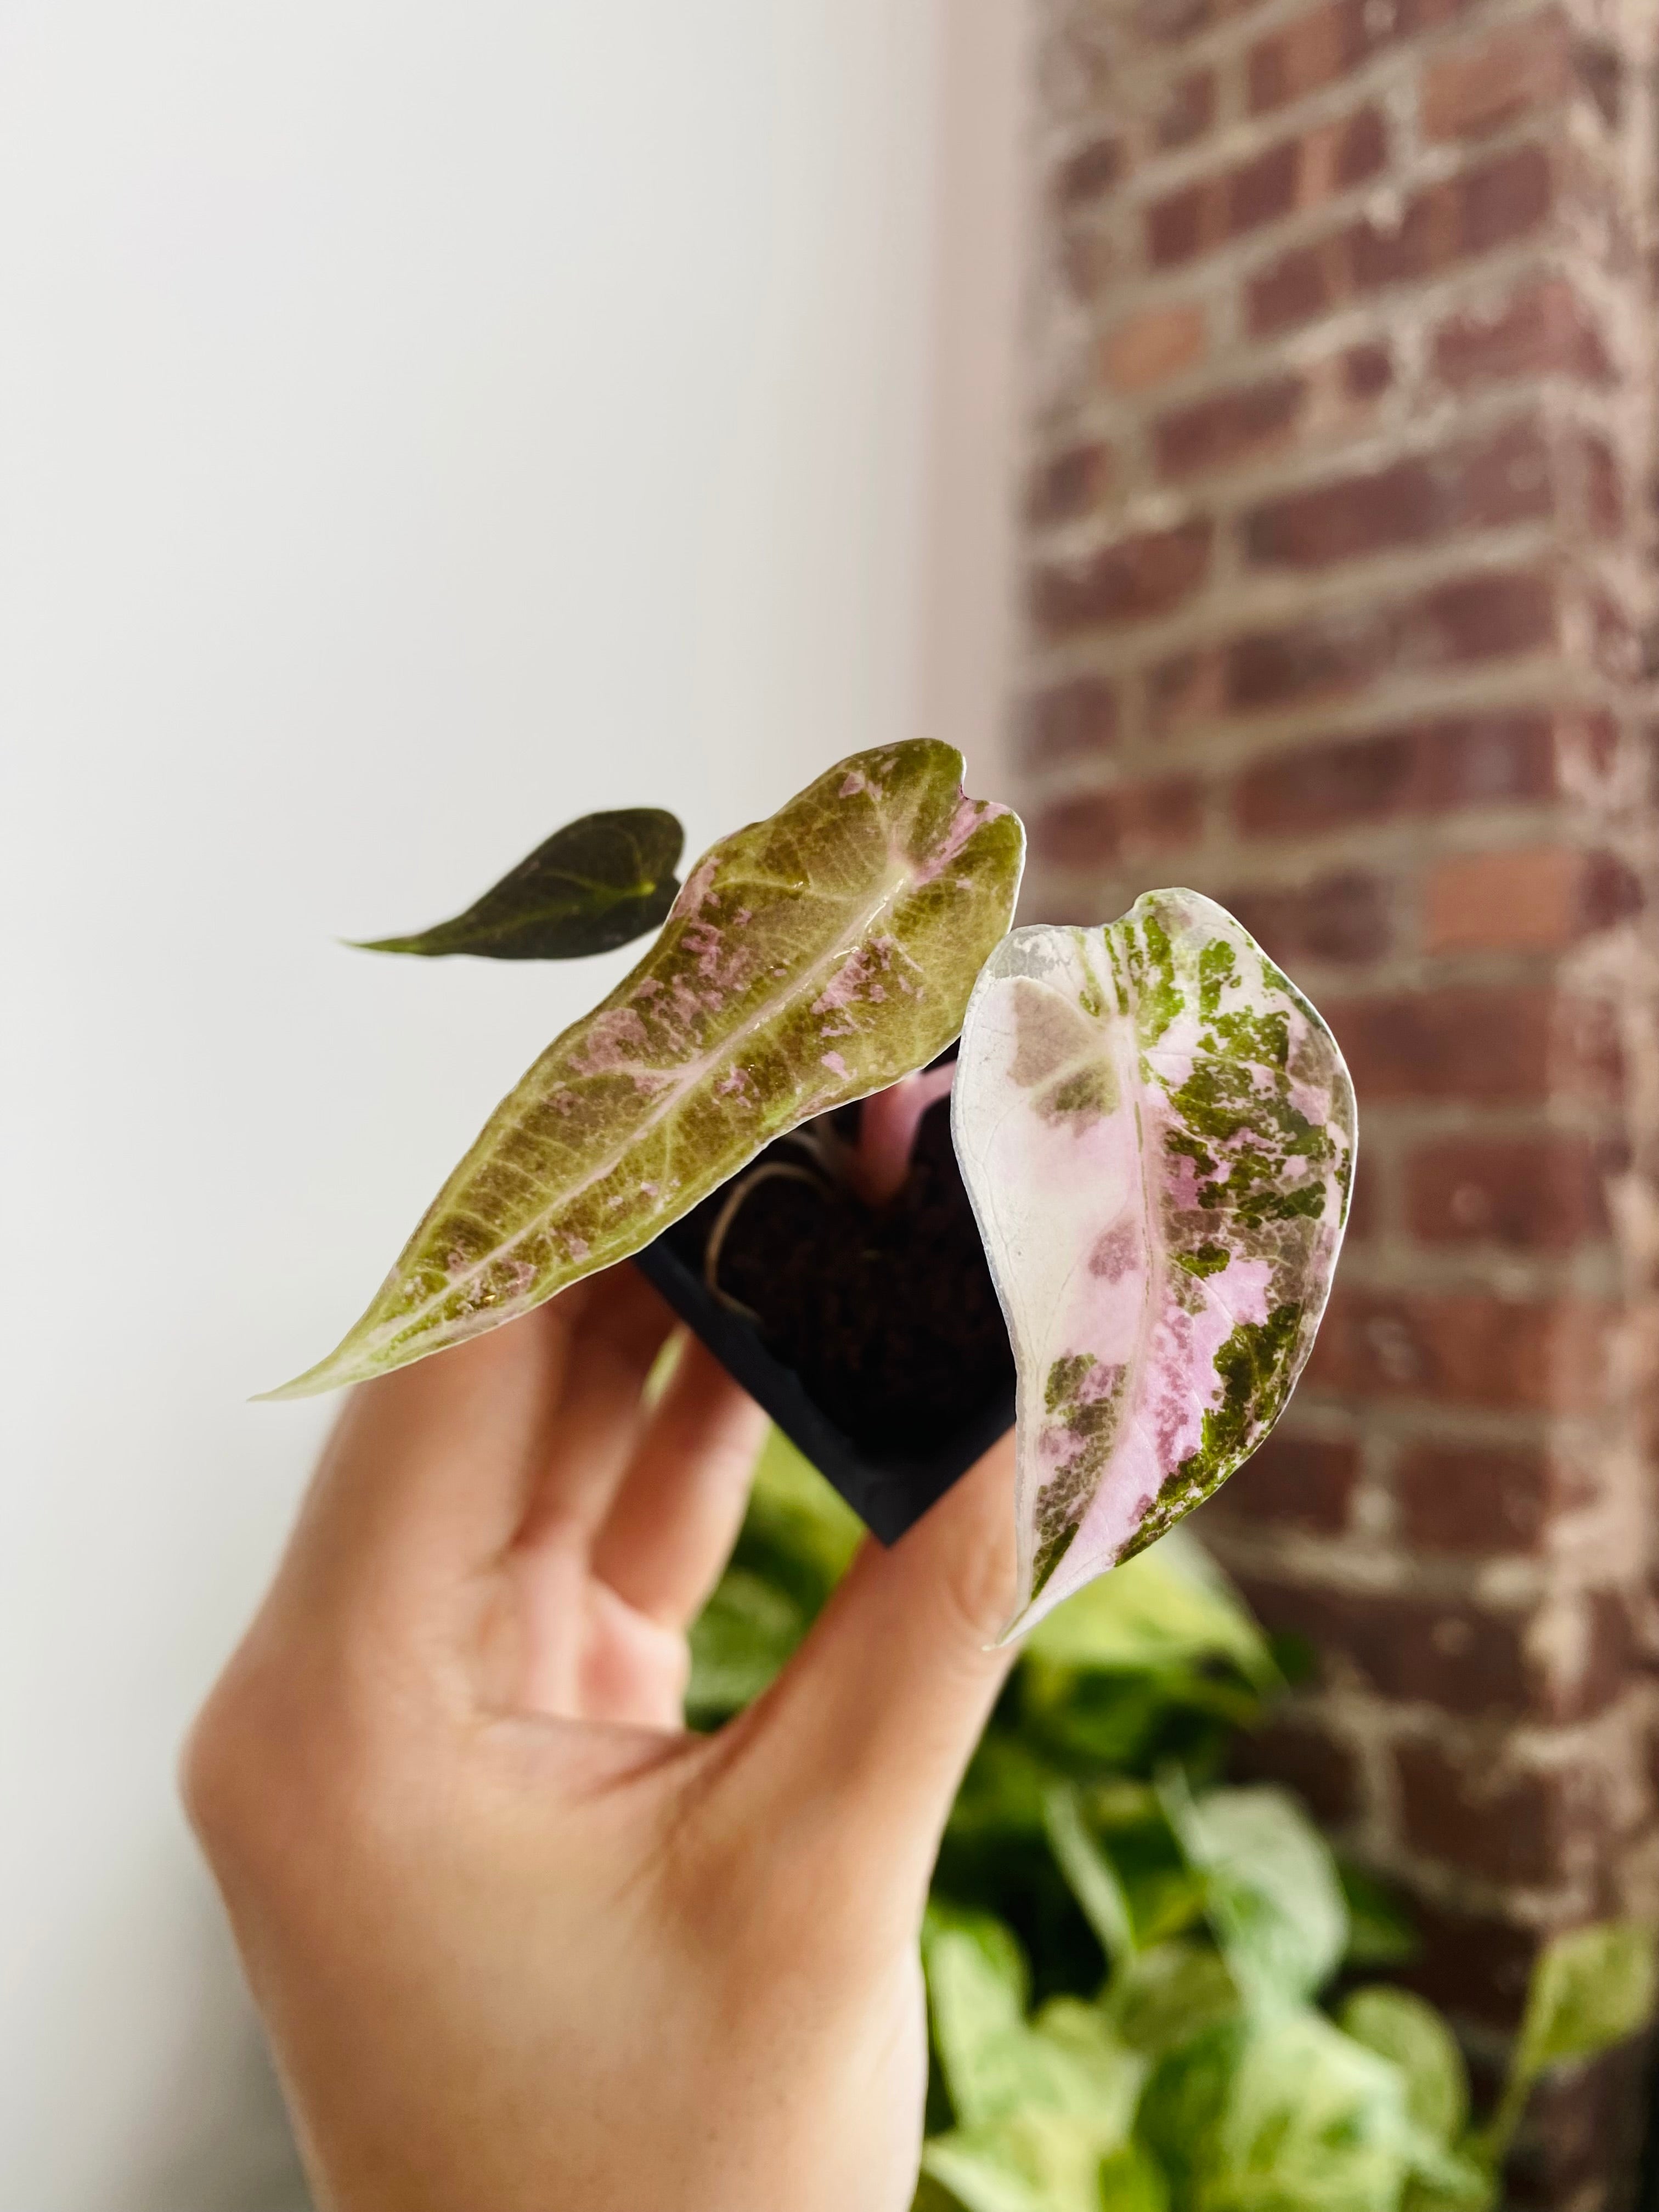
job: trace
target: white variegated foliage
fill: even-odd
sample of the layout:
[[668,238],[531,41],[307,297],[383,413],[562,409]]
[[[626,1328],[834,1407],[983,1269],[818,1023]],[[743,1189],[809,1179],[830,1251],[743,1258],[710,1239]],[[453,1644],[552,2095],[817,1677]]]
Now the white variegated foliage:
[[1340,1051],[1321,1018],[1226,910],[1188,890],[1149,892],[1118,922],[1092,929],[1047,927],[1016,930],[992,952],[969,1004],[953,1097],[954,1139],[1009,1324],[1018,1369],[1019,1604],[1010,1633],[1027,1626],[1093,1577],[1152,1541],[1236,1469],[1279,1417],[1310,1348],[1339,1252],[1355,1154],[1353,1093]]

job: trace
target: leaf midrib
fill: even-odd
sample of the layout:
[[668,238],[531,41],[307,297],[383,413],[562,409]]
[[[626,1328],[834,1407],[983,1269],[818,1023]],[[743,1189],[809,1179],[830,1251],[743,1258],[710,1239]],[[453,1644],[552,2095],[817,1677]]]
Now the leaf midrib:
[[[810,981],[856,948],[913,878],[908,870],[889,878],[879,897],[871,905],[849,935],[762,1001],[720,1048],[688,1064],[679,1078],[672,1078],[666,1089],[611,1156],[461,1273],[449,1279],[443,1289],[403,1316],[387,1332],[387,1340],[401,1338],[519,1245],[613,1172],[631,1150],[670,1116],[689,1090],[715,1069],[793,999],[803,995]],[[509,1132],[521,1132],[525,1123],[519,1115],[499,1135],[489,1157],[499,1152]]]

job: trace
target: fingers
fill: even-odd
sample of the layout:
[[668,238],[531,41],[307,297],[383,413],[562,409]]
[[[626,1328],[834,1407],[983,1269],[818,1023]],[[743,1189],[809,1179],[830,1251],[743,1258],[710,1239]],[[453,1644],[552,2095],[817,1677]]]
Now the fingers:
[[355,1389],[347,1401],[306,1499],[283,1569],[283,1587],[302,1583],[309,1602],[337,1597],[356,1603],[366,1592],[464,1577],[501,1553],[519,1526],[544,1463],[546,1441],[564,1382],[571,1331],[592,1287],[585,1284],[520,1321]]
[[516,1543],[523,1550],[586,1548],[603,1524],[650,1418],[643,1395],[653,1366],[675,1322],[660,1296],[638,1270],[622,1264],[589,1280],[590,1298],[573,1316],[556,1425],[549,1436],[544,1465],[526,1508]]
[[988,1649],[1010,1615],[1015,1587],[1012,1437],[1004,1439],[890,1550],[867,1544],[791,1667],[753,1712],[745,1759],[764,1775],[768,1821],[787,1823],[802,1838],[827,1833],[833,1854],[872,1899],[884,1899],[905,1916],[919,1911],[949,1807],[1013,1654]]
[[514,1542],[535,1541],[552,1526],[591,1530],[602,1518],[641,1432],[644,1383],[672,1316],[638,1271],[622,1267],[579,1284],[521,1320],[358,1389],[349,1400],[307,1498],[283,1574],[285,1589],[302,1583],[308,1603],[340,1601],[361,1611],[372,1594],[391,1594],[398,1603],[415,1591],[458,1584],[498,1562]]
[[701,1341],[688,1342],[660,1401],[652,1413],[625,1479],[594,1545],[593,1571],[625,1602],[666,1627],[681,1628],[694,1617],[722,1569],[741,1522],[753,1467],[766,1431],[766,1417]]

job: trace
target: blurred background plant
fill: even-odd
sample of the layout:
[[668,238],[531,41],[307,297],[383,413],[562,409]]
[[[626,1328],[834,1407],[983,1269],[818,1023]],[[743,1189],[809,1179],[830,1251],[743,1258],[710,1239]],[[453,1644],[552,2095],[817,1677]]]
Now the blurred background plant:
[[[1182,1529],[1070,1600],[1028,1638],[963,1783],[943,1843],[922,1942],[933,2030],[927,2142],[917,2212],[1480,2212],[1499,2203],[1502,2166],[1534,2083],[1548,2069],[1589,2057],[1643,2027],[1654,2008],[1653,1934],[1632,1923],[1606,1923],[1557,1936],[1540,1955],[1505,2083],[1490,2113],[1474,2118],[1464,2060],[1447,2024],[1426,2001],[1374,1975],[1413,1956],[1412,1928],[1379,1886],[1337,1860],[1301,1806],[1284,1790],[1224,1782],[1229,1747],[1259,1719],[1298,1658],[1272,1645],[1196,1540]],[[745,1525],[729,1567],[695,1630],[688,1714],[694,1726],[714,1728],[761,1693],[803,1637],[859,1542],[860,1523],[829,1486],[776,1431],[760,1458]]]

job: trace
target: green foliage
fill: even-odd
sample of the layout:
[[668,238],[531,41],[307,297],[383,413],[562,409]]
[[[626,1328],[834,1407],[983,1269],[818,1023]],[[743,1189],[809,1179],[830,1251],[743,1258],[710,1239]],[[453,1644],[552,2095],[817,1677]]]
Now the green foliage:
[[684,830],[675,816],[662,810],[642,808],[593,813],[563,825],[462,914],[419,933],[360,942],[357,949],[432,957],[463,954],[500,959],[567,959],[617,948],[658,927],[666,917],[680,886],[674,873],[684,846]]
[[[1034,1630],[971,1765],[948,1827],[923,1936],[933,2063],[927,2139],[915,2212],[1493,2212],[1503,2157],[1533,2081],[1549,2066],[1587,2058],[1644,2025],[1655,2003],[1652,1932],[1616,1923],[1559,1936],[1541,1954],[1509,2085],[1484,2128],[1470,2130],[1468,2075],[1449,2028],[1425,2000],[1382,1983],[1351,1989],[1331,2014],[1319,2003],[1336,1978],[1409,1956],[1413,1940],[1398,1907],[1365,1875],[1340,1868],[1304,1812],[1283,1791],[1218,1782],[1228,1737],[1255,1717],[1282,1679],[1265,1638],[1193,1539],[1179,1531],[1079,1593]],[[733,1564],[694,1632],[690,1713],[696,1725],[716,1725],[757,1692],[798,1644],[859,1541],[854,1516],[775,1432],[763,1452]]]

